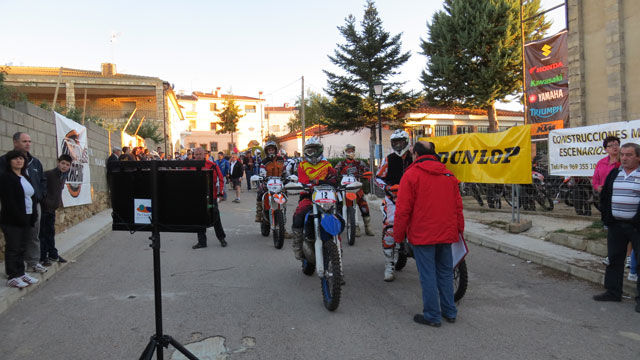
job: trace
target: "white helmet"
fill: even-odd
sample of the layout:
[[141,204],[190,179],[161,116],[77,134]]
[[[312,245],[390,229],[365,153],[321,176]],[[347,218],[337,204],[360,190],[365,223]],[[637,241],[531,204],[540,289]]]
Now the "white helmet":
[[287,155],[287,153],[285,149],[280,149],[279,153],[281,157],[286,157]]
[[323,146],[318,137],[314,136],[306,140],[304,147],[304,156],[305,160],[315,165],[322,159],[323,153]]
[[401,129],[396,129],[390,138],[391,145],[395,153],[399,156],[403,156],[406,151],[410,148],[409,139],[409,135],[405,131]]

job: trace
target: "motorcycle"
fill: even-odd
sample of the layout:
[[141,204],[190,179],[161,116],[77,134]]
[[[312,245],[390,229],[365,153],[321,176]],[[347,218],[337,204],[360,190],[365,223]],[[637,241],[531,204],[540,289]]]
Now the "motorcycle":
[[[358,226],[357,205],[356,199],[358,194],[342,190],[338,192],[338,198],[341,208],[342,217],[346,223],[345,227],[348,245],[352,246],[355,244],[356,234],[356,230]],[[344,175],[341,180],[341,185],[343,189],[350,184],[358,182],[355,176],[351,175]],[[372,176],[372,172],[366,172],[362,177]]]
[[[261,182],[266,185],[267,190],[262,197],[263,211],[262,221],[260,224],[261,230],[261,234],[266,237],[272,232],[275,249],[281,249],[284,243],[286,216],[287,193],[283,190],[284,184],[282,178],[278,177],[265,177],[257,175],[253,175],[250,180],[254,183]],[[297,177],[294,175],[287,177],[287,180],[297,182]]]
[[292,194],[307,191],[311,192],[312,210],[305,216],[304,231],[302,270],[304,274],[310,276],[315,272],[320,279],[324,305],[329,311],[335,311],[339,305],[341,294],[341,287],[343,283],[342,254],[340,234],[345,229],[345,221],[337,213],[337,192],[344,191],[351,193],[357,193],[362,187],[362,183],[356,182],[336,187],[329,185],[318,185],[314,186],[291,182],[285,185],[285,190]]

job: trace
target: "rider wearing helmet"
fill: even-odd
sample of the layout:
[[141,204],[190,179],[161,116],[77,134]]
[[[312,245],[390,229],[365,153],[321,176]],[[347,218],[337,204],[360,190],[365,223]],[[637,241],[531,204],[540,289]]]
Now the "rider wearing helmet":
[[[259,175],[263,177],[272,177],[270,176],[282,177],[285,173],[285,159],[278,155],[278,149],[277,144],[273,141],[269,141],[265,144],[264,149],[266,156],[260,166]],[[259,184],[257,191],[256,211],[255,222],[261,222],[263,209],[262,199],[264,194],[267,190],[265,184]]]
[[297,177],[297,170],[299,165],[302,161],[302,157],[301,159],[300,154],[298,151],[294,151],[294,153],[292,157],[287,158],[286,163],[286,171],[288,175],[296,175]]
[[[317,185],[321,183],[327,183],[333,185],[337,185],[337,172],[328,161],[323,159],[323,146],[318,138],[314,136],[308,139],[304,146],[304,159],[300,164],[298,168],[298,178],[300,183],[306,184]],[[303,239],[303,231],[305,216],[312,208],[311,194],[306,192],[300,194],[300,200],[297,208],[293,216],[292,226],[293,240],[292,246],[296,259],[301,260],[303,256],[302,249]]]
[[385,265],[384,280],[389,282],[394,280],[395,263],[398,257],[398,248],[394,242],[393,229],[395,210],[395,202],[400,181],[405,171],[412,162],[412,157],[410,152],[409,135],[404,131],[400,129],[394,131],[390,138],[393,152],[384,158],[376,175],[376,184],[385,191],[385,197],[381,205],[381,209],[383,216],[383,226],[382,243],[385,260]]
[[[364,174],[369,172],[369,168],[366,164],[355,157],[355,145],[347,144],[344,148],[343,153],[345,160],[339,162],[335,168],[340,176],[349,175],[356,177],[358,180],[368,175]],[[356,195],[357,196],[356,201],[360,209],[365,227],[365,231],[368,236],[373,236],[375,235],[370,226],[370,214],[368,204],[364,197],[364,192],[361,188]],[[356,228],[356,236],[360,236],[360,228],[358,224]]]

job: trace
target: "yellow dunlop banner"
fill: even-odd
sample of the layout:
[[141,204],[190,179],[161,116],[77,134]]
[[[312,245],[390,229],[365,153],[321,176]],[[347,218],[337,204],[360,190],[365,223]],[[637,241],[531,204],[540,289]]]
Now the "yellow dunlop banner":
[[531,184],[532,180],[531,166],[531,140],[530,125],[512,127],[506,131],[495,133],[477,133],[437,137],[425,137],[418,140],[431,141],[436,145],[436,150],[441,160],[455,175],[461,182],[512,184]]

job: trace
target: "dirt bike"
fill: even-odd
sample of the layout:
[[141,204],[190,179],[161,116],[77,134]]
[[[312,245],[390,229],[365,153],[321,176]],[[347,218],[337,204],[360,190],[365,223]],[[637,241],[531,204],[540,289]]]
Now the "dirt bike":
[[[286,211],[287,195],[283,189],[284,183],[281,177],[265,177],[257,175],[253,175],[250,180],[254,183],[262,182],[267,190],[262,197],[263,211],[263,216],[260,224],[261,230],[261,234],[266,237],[272,232],[275,249],[282,249],[284,242],[286,218]],[[297,182],[297,176],[291,176],[286,180]]]
[[311,275],[315,272],[320,279],[324,305],[330,312],[336,310],[339,304],[341,295],[341,287],[344,283],[343,278],[341,241],[339,235],[344,230],[345,222],[337,212],[337,192],[344,191],[351,193],[357,193],[363,185],[357,182],[336,187],[329,185],[310,185],[291,182],[284,186],[286,191],[292,194],[298,193],[303,190],[311,193],[312,209],[305,217],[304,232],[302,270],[305,275]]
[[[357,212],[358,206],[356,201],[357,197],[356,193],[347,192],[345,189],[338,192],[338,199],[341,209],[342,217],[346,223],[345,231],[346,229],[347,241],[348,245],[352,246],[355,244],[356,234],[356,228],[359,226]],[[343,188],[350,184],[359,182],[355,176],[351,175],[344,175],[341,180],[341,185]],[[369,172],[365,172],[362,177],[371,177],[373,173]]]

